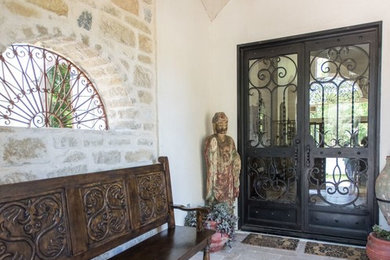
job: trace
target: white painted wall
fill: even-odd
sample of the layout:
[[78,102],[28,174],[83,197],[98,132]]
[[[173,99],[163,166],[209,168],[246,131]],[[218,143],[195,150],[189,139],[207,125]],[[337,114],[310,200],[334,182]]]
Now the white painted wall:
[[[203,177],[201,145],[205,134],[211,131],[211,127],[207,126],[206,122],[209,116],[210,91],[212,74],[210,61],[211,53],[209,34],[210,23],[201,1],[192,1],[160,0],[156,1],[157,44],[158,97],[158,115],[160,155],[167,155],[170,161],[174,203],[179,204],[190,203],[195,206],[203,203],[202,195]],[[175,211],[177,224],[182,224],[185,214]]]
[[[195,203],[202,201],[202,161],[201,146],[202,138],[212,133],[210,124],[212,113],[223,110],[230,119],[228,132],[236,141],[237,133],[237,67],[236,45],[244,43],[265,40],[383,20],[381,103],[381,125],[380,168],[384,166],[386,155],[390,155],[390,135],[386,133],[390,127],[390,122],[386,112],[390,110],[390,78],[390,52],[388,47],[390,36],[390,1],[386,0],[336,0],[320,1],[316,0],[274,1],[252,0],[231,0],[213,21],[209,22],[199,0],[174,1],[170,0],[158,0],[157,5],[157,40],[158,96],[160,154],[169,155],[171,162],[171,170],[175,202],[180,203],[188,202]],[[382,217],[380,224],[385,223]]]

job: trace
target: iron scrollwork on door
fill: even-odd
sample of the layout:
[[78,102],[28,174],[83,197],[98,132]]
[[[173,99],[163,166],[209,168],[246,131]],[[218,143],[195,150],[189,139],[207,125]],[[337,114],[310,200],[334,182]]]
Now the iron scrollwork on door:
[[367,142],[368,116],[369,69],[369,44],[363,44],[361,45],[355,45],[334,47],[311,52],[310,71],[310,130],[311,134],[315,140],[317,147],[333,148],[338,147],[357,147],[366,146]]
[[329,205],[339,207],[345,207],[350,206],[357,208],[366,207],[367,203],[366,191],[368,178],[367,174],[368,164],[367,159],[347,158],[314,158],[315,166],[309,170],[308,178],[309,184],[309,203],[313,205]]
[[250,184],[250,199],[255,200],[265,201],[292,202],[296,201],[296,184],[297,184],[295,160],[292,158],[284,158],[269,157],[265,158],[248,158],[248,173]]
[[67,235],[67,226],[66,221],[67,219],[63,203],[64,199],[62,191],[51,194],[47,194],[42,196],[0,204],[0,259],[56,259],[62,257],[69,256],[68,247],[70,243]]
[[249,145],[256,148],[278,146],[291,146],[296,133],[296,101],[297,97],[296,93],[297,89],[297,54],[290,54],[271,57],[265,57],[249,61],[249,111],[250,115],[249,118],[250,122]]

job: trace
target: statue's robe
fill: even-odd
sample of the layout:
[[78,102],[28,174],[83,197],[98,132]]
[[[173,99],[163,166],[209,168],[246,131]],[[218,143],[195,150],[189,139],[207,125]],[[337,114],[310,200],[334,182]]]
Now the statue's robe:
[[220,140],[216,134],[215,134],[208,137],[205,142],[205,147],[204,154],[206,162],[207,172],[207,189],[206,200],[209,205],[212,205],[218,203],[225,202],[233,205],[236,197],[238,197],[239,189],[239,177],[241,166],[241,162],[239,154],[237,153],[234,141],[231,137],[226,135],[224,141]]

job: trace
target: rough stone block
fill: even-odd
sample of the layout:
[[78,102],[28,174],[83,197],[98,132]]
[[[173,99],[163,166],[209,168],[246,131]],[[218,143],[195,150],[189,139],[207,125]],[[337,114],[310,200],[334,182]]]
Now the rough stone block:
[[146,138],[142,138],[138,139],[137,143],[138,145],[151,146],[153,145],[153,140]]
[[152,59],[148,56],[144,55],[138,55],[138,59],[139,61],[147,64],[151,64],[152,63]]
[[56,27],[54,27],[53,30],[53,34],[56,36],[61,36],[62,34],[62,32],[60,28]]
[[0,184],[5,184],[16,183],[34,180],[38,178],[37,176],[28,172],[12,172],[14,173],[10,173],[3,176],[0,176]]
[[118,146],[131,145],[132,141],[131,141],[130,137],[128,138],[116,138],[108,141],[108,144],[112,146]]
[[144,20],[149,23],[151,23],[152,19],[152,13],[151,9],[147,8],[144,8]]
[[111,86],[118,85],[122,85],[123,82],[122,79],[116,76],[115,77],[103,78],[99,80],[99,83],[102,85],[107,85],[113,87]]
[[64,0],[44,0],[46,1],[38,0],[27,0],[27,1],[36,5],[42,8],[55,13],[58,15],[67,16],[68,14],[68,6]]
[[62,161],[66,163],[71,162],[78,162],[84,160],[86,157],[87,156],[83,153],[79,151],[72,151],[66,155],[64,161]]
[[153,51],[153,44],[151,38],[147,36],[139,34],[139,49],[148,53],[152,53]]
[[106,76],[106,74],[104,68],[98,67],[99,68],[94,68],[90,69],[89,73],[92,75],[96,75],[98,77]]
[[97,51],[101,51],[102,50],[102,46],[99,44],[95,44],[95,48]]
[[153,102],[153,98],[151,94],[149,92],[143,91],[138,91],[138,93],[139,99],[141,103],[150,104]]
[[104,140],[102,137],[98,137],[90,136],[92,137],[88,137],[88,138],[83,140],[83,143],[84,147],[98,147],[103,146]]
[[126,97],[121,97],[113,99],[108,100],[106,103],[108,107],[112,108],[121,107],[130,107],[133,103],[132,101],[125,96]]
[[140,129],[142,125],[138,122],[133,120],[128,120],[124,121],[120,121],[116,123],[116,129],[125,129],[136,130]]
[[117,118],[117,112],[115,110],[111,109],[106,109],[106,113],[107,119],[108,117],[110,121]]
[[96,3],[95,1],[97,0],[77,0],[80,2],[88,5],[94,8],[96,8]]
[[13,128],[12,128],[5,126],[0,126],[0,133],[12,133],[14,132]]
[[133,82],[135,86],[150,88],[151,88],[152,85],[151,72],[142,67],[138,65],[135,67],[133,79],[134,77],[134,82]]
[[25,37],[27,38],[31,38],[35,35],[34,34],[32,30],[32,28],[23,28],[22,30]]
[[128,27],[123,25],[119,22],[110,18],[106,17],[102,17],[100,24],[100,29],[103,33],[106,36],[112,40],[128,45],[134,47],[136,43],[135,34],[132,29]]
[[121,18],[121,13],[116,9],[112,6],[110,6],[106,5],[102,7],[102,10],[107,13],[115,17],[120,18]]
[[134,119],[137,115],[139,113],[138,110],[133,109],[129,108],[131,109],[127,109],[119,111],[118,110],[119,118],[124,119]]
[[103,151],[105,152],[101,151],[99,152],[93,153],[94,162],[97,164],[115,164],[120,163],[121,157],[121,153],[118,151],[107,151],[109,152]]
[[138,114],[138,118],[141,122],[145,123],[149,123],[154,122],[155,118],[155,114],[153,109],[152,111],[152,107],[149,107],[143,106],[142,111],[143,112]]
[[153,131],[154,129],[154,124],[150,123],[146,123],[143,125],[144,129],[144,130],[149,131]]
[[48,33],[48,29],[46,27],[38,25],[36,25],[36,29],[37,28],[39,34],[42,35],[47,35]]
[[[95,57],[94,59],[89,59],[86,64],[86,66],[91,67],[99,66],[109,64],[109,61],[103,58],[99,57]],[[97,47],[100,51],[102,49],[101,45],[97,45]]]
[[83,44],[86,44],[84,45],[89,46],[90,42],[89,41],[89,37],[86,35],[81,35],[82,40]]
[[13,1],[8,1],[4,3],[6,4],[5,5],[8,10],[14,14],[26,17],[38,17],[41,15],[36,10],[32,9]]
[[104,69],[107,74],[113,74],[117,75],[118,71],[118,70],[114,65],[110,64],[106,65],[108,66],[104,66]]
[[153,152],[149,150],[139,150],[141,151],[136,151],[126,152],[125,157],[126,162],[133,162],[144,161],[148,161],[153,160]]
[[139,5],[138,0],[125,0],[127,1],[121,0],[111,0],[114,4],[124,10],[134,14],[137,15],[139,14]]
[[125,60],[121,59],[120,61],[122,65],[126,68],[127,71],[130,67],[129,63]]
[[30,163],[32,159],[42,158],[46,155],[47,149],[46,151],[46,146],[41,139],[37,138],[27,138],[18,140],[11,137],[5,145],[3,155],[3,160],[9,163],[15,164],[19,164]]
[[126,16],[125,19],[125,21],[135,28],[144,32],[148,34],[151,34],[151,31],[147,25],[143,22],[142,22],[131,16]]
[[58,149],[69,148],[74,147],[78,147],[79,145],[79,140],[72,136],[63,136],[61,137],[55,137],[54,140],[54,147]]
[[127,93],[125,89],[121,86],[117,87],[113,87],[109,89],[109,96],[112,97],[120,97],[127,96]]

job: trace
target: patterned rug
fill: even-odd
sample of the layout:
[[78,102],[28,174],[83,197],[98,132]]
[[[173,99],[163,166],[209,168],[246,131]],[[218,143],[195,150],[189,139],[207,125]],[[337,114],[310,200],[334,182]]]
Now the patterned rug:
[[340,258],[358,260],[368,260],[366,253],[364,248],[359,248],[344,246],[337,245],[327,244],[312,242],[307,242],[305,248],[305,253],[307,254],[311,254],[323,256],[337,257]]
[[274,236],[270,236],[258,234],[249,234],[242,242],[242,243],[259,246],[290,250],[296,250],[299,240],[297,239],[292,239]]

